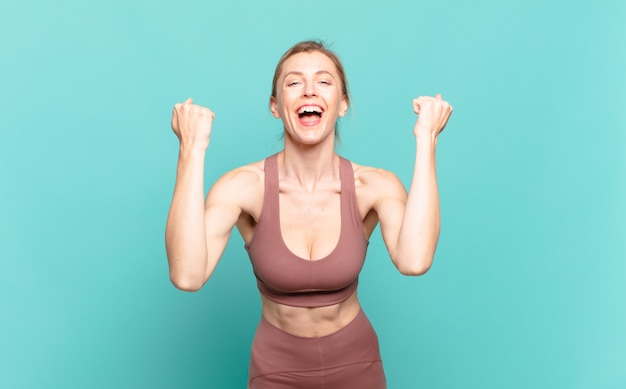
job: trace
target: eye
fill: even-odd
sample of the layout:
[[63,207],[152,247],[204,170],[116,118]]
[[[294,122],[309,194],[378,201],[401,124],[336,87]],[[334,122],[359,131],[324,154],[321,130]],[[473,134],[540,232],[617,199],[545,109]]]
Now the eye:
[[323,79],[318,81],[320,82],[318,83],[325,85],[331,85],[331,82],[329,80]]
[[285,84],[289,87],[290,86],[295,86],[301,83],[297,80],[290,80],[292,81],[289,81]]

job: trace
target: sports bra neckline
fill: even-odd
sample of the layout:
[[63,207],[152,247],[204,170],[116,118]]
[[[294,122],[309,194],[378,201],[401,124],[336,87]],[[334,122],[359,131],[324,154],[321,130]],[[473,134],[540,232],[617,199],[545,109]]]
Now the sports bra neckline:
[[[312,264],[325,262],[333,257],[339,249],[345,236],[344,212],[348,211],[348,205],[346,199],[345,192],[348,188],[345,182],[345,173],[344,171],[346,163],[351,164],[350,161],[338,155],[339,159],[340,199],[340,228],[339,235],[332,250],[322,257],[318,259],[308,259],[294,253],[289,247],[285,241],[280,223],[281,218],[280,205],[280,181],[278,175],[278,152],[268,157],[265,164],[265,181],[276,185],[275,190],[270,193],[265,193],[263,207],[261,211],[261,216],[270,205],[265,202],[271,201],[276,210],[276,214],[277,222],[275,228],[279,238],[280,243],[285,250],[293,259]],[[255,230],[250,242],[244,246],[248,248],[252,243],[257,235]],[[265,185],[265,191],[269,190],[271,186]]]
[[250,259],[260,293],[272,301],[285,305],[303,307],[317,307],[333,305],[345,300],[357,289],[359,275],[366,256],[368,240],[363,229],[362,220],[356,200],[353,169],[350,161],[342,158],[340,167],[341,177],[341,226],[337,243],[331,252],[322,258],[310,260],[294,254],[287,246],[278,225],[279,221],[277,210],[279,192],[276,180],[277,174],[276,155],[265,159],[265,190],[263,207],[250,241],[245,247]]
[[297,254],[290,248],[285,240],[281,226],[280,197],[280,192],[276,193],[277,213],[278,222],[276,227],[280,238],[280,241],[284,249],[291,254],[294,259],[312,263],[324,261],[333,257],[333,254],[337,251],[340,246],[345,233],[344,232],[344,223],[341,216],[345,206],[343,196],[341,196],[342,192],[345,190],[343,181],[340,176],[341,186],[339,196],[340,194],[340,228],[339,235],[332,250],[322,257],[318,259],[307,259]]

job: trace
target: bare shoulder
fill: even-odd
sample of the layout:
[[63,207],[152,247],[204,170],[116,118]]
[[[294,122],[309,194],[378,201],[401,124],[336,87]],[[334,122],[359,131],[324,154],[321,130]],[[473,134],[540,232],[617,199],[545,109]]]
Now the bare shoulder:
[[229,203],[240,208],[247,213],[253,212],[260,200],[262,203],[264,175],[263,161],[261,160],[234,169],[221,176],[212,186],[207,196],[207,205],[214,203]]
[[360,165],[353,163],[357,201],[361,214],[367,235],[370,235],[380,220],[382,225],[383,220],[388,220],[390,215],[394,215],[401,211],[406,203],[407,193],[405,188],[402,183],[395,174],[384,169]]
[[218,185],[236,185],[249,184],[263,179],[264,170],[263,169],[263,161],[257,161],[252,163],[236,168],[224,174],[215,184]]
[[379,168],[352,163],[355,177],[355,184],[358,191],[362,191],[375,197],[399,196],[402,197],[406,196],[406,190],[404,186],[397,176],[392,172]]

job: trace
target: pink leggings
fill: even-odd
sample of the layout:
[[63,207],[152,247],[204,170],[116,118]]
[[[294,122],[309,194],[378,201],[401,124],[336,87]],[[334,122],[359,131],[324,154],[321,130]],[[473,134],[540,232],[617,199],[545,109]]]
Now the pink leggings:
[[365,314],[361,310],[358,315],[347,325],[335,333],[323,337],[305,338],[294,336],[277,328],[262,318],[256,332],[252,347],[249,369],[249,389],[309,389],[386,389],[386,381],[381,360],[377,336]]

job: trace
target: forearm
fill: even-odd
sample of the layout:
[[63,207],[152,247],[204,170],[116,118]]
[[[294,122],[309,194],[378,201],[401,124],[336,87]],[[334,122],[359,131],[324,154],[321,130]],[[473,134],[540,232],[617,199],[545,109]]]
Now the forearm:
[[203,149],[186,148],[181,146],[178,163],[175,187],[166,227],[166,247],[171,279],[175,286],[184,290],[196,290],[202,286],[207,265],[206,230],[204,215],[204,161],[205,153]]
[[402,273],[417,275],[425,273],[431,266],[438,240],[440,229],[440,219],[439,200],[436,173],[436,137],[416,137],[416,154],[414,171],[406,205],[404,216],[397,243],[397,264]]

